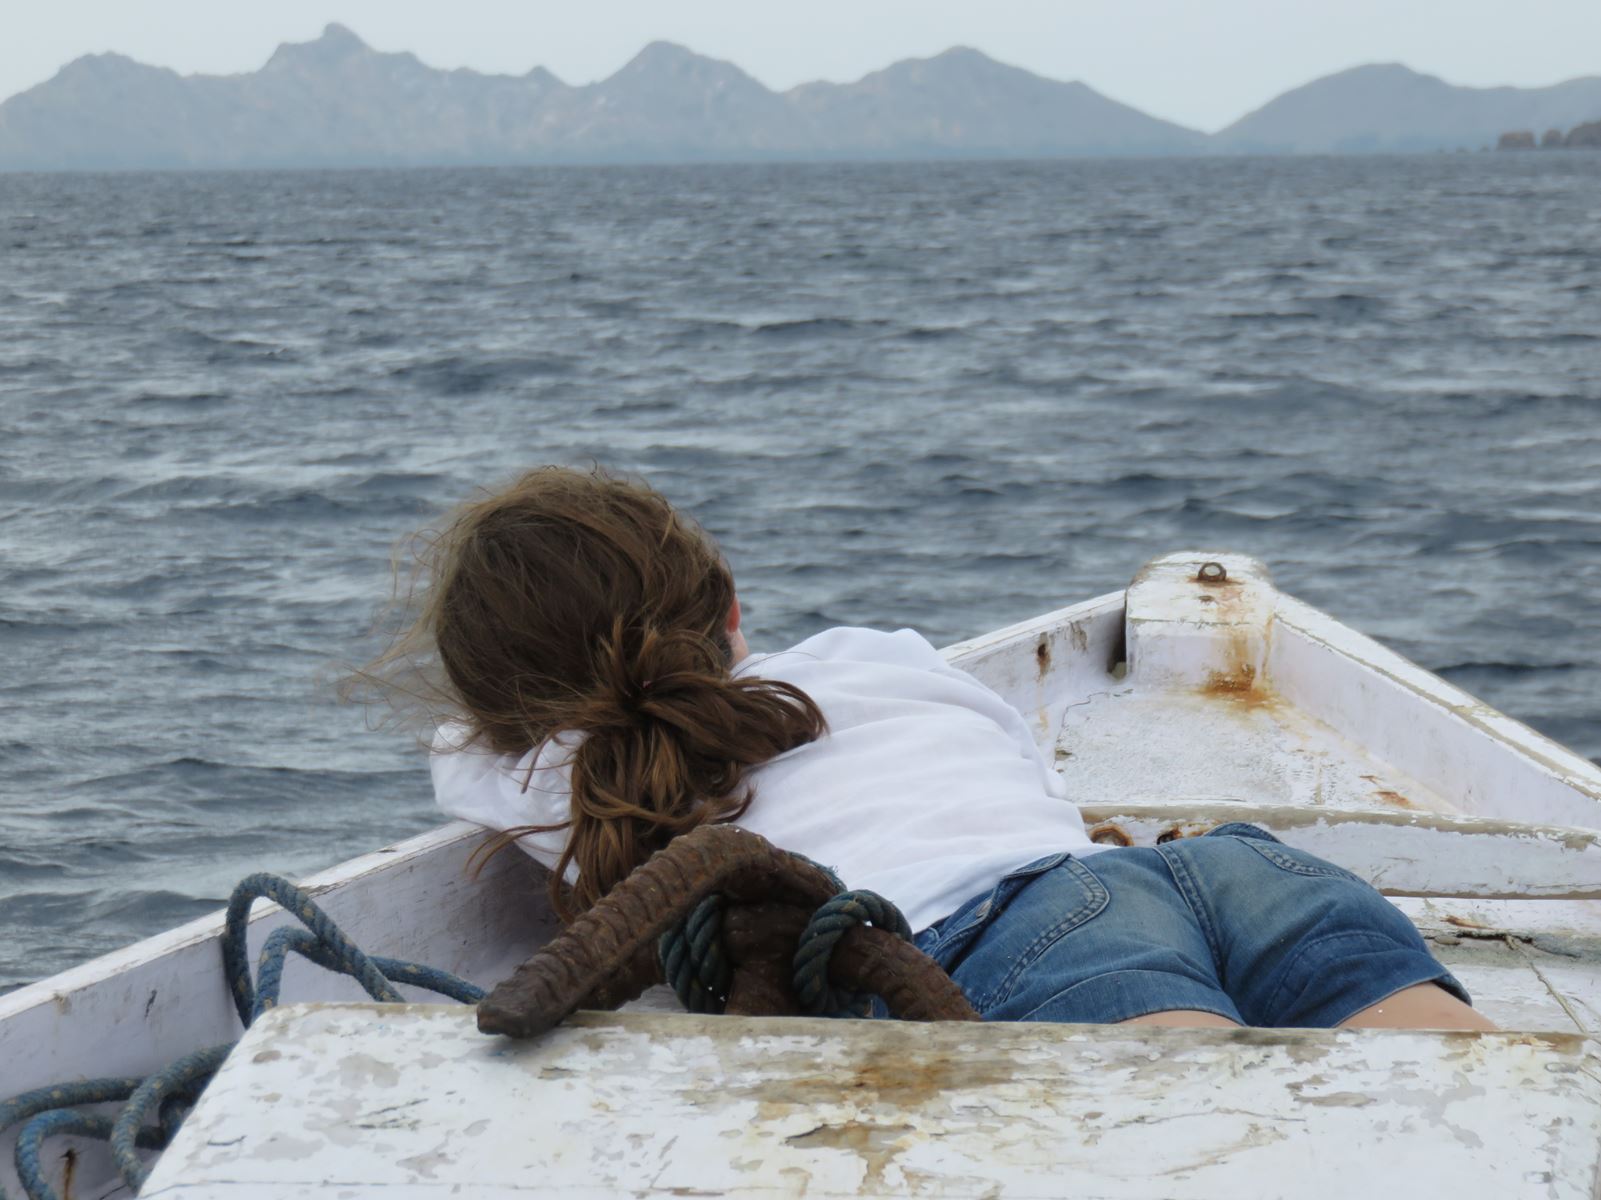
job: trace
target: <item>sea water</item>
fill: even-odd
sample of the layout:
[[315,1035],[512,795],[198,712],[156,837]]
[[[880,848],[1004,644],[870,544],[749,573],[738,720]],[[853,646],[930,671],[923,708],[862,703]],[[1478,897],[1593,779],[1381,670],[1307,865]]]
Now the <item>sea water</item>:
[[1123,586],[1146,559],[1179,548],[1228,548],[1262,557],[1279,584],[1589,757],[1601,750],[1601,154],[1519,156],[438,171],[0,176],[0,992],[215,908],[244,873],[266,869],[301,875],[436,823],[419,750],[332,697],[341,667],[369,653],[396,542],[457,500],[533,464],[599,462],[648,477],[719,536],[738,576],[753,645],[772,649],[830,624],[910,625],[943,644]]

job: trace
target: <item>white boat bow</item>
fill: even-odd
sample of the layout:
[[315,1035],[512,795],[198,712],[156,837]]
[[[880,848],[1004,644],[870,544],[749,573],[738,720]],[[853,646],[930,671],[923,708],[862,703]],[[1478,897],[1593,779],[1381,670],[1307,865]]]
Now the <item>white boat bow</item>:
[[[1100,838],[1139,844],[1200,832],[1224,820],[1253,821],[1370,879],[1415,921],[1502,1034],[1169,1030],[1034,1025],[946,1027],[689,1017],[648,996],[632,1013],[582,1016],[537,1043],[516,1046],[475,1034],[468,1009],[364,1003],[352,981],[297,966],[285,994],[309,1002],[275,1011],[250,1030],[147,1183],[144,1195],[195,1198],[697,1195],[1351,1196],[1367,1189],[1481,1197],[1601,1197],[1601,769],[1275,588],[1259,564],[1238,555],[1190,552],[1153,561],[1126,589],[949,648],[946,654],[1028,714]],[[199,921],[0,998],[0,1097],[59,1080],[143,1072],[241,1032],[219,968],[219,917]],[[454,824],[306,880],[327,911],[369,951],[431,964],[489,985],[551,936],[538,867],[503,854],[475,881],[465,868],[480,833]],[[51,1169],[75,1197],[116,1195],[108,1155],[77,1142]],[[263,904],[252,921],[253,945],[286,918]],[[14,1130],[0,1144],[0,1188],[17,1188],[9,1163]]]

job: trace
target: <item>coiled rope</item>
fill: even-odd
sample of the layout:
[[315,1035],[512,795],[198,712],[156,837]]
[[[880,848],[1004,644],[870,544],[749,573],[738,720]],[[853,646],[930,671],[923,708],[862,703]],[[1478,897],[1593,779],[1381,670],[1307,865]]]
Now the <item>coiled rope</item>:
[[[858,925],[871,925],[911,942],[912,930],[896,906],[878,894],[865,890],[840,892],[815,911],[801,935],[792,968],[792,987],[805,1013],[834,1018],[864,1018],[872,1015],[872,995],[838,988],[828,980],[833,953],[844,934]],[[685,919],[662,936],[657,947],[664,978],[688,1013],[724,1013],[735,969],[723,945],[722,926],[728,903],[720,893],[701,900]]]
[[850,929],[867,924],[894,934],[903,941],[912,942],[912,932],[905,917],[893,903],[870,890],[841,891],[816,910],[800,937],[794,961],[793,984],[797,997],[808,1012],[822,1016],[867,1016],[871,1010],[871,996],[835,988],[829,978],[832,956],[840,941]]
[[[834,870],[792,851],[788,856],[818,870],[837,893],[814,912],[800,937],[792,968],[792,986],[804,1010],[811,1015],[835,1018],[864,1018],[871,1015],[873,995],[834,987],[828,979],[833,953],[846,932],[859,925],[871,925],[911,943],[913,934],[901,910],[879,894],[865,890],[848,891]],[[699,902],[684,919],[661,936],[657,951],[664,978],[687,1012],[721,1014],[726,1010],[735,967],[723,944],[723,921],[729,903],[721,893],[714,893]]]
[[[227,983],[243,1026],[249,1027],[260,1014],[277,1005],[287,955],[293,952],[327,969],[355,978],[374,1000],[396,1002],[402,999],[390,982],[416,986],[465,1003],[477,1003],[485,991],[446,972],[428,966],[364,954],[302,889],[277,875],[253,874],[241,882],[230,897],[221,945]],[[199,1050],[144,1078],[108,1078],[61,1084],[24,1093],[0,1104],[0,1132],[23,1121],[15,1151],[16,1173],[29,1200],[61,1200],[42,1170],[41,1152],[44,1139],[59,1135],[109,1140],[118,1171],[127,1187],[136,1194],[150,1171],[137,1149],[164,1149],[194,1102],[235,1043],[231,1042]],[[271,932],[262,948],[252,980],[246,941],[251,905],[262,897],[274,901],[306,927],[285,926]],[[78,1106],[124,1101],[116,1118],[76,1111]],[[146,1124],[157,1113],[157,1125]]]
[[684,920],[662,935],[657,947],[664,977],[688,1013],[724,1013],[732,984],[733,966],[723,948],[722,921],[727,903],[721,894],[713,894],[700,901]]
[[[393,983],[413,985],[479,1007],[479,1028],[523,1036],[552,1024],[587,998],[613,1008],[649,983],[629,962],[589,963],[574,971],[564,957],[583,956],[581,925],[620,920],[617,905],[634,908],[638,896],[678,896],[676,914],[662,909],[639,948],[657,951],[649,965],[670,983],[690,1012],[723,1012],[741,969],[724,946],[724,925],[737,911],[756,912],[762,895],[787,897],[786,916],[770,929],[801,930],[787,973],[796,1000],[804,1011],[827,1016],[868,1016],[875,993],[887,1000],[890,1013],[915,1019],[979,1019],[954,983],[911,945],[911,930],[896,906],[872,892],[845,891],[834,873],[733,826],[707,826],[676,839],[490,996],[471,983],[425,965],[367,955],[356,946],[303,889],[278,876],[254,873],[239,884],[228,901],[221,946],[226,982],[241,1022],[247,1028],[264,1012],[276,1006],[288,953],[354,978],[375,1001],[399,1002]],[[201,1049],[144,1078],[97,1079],[42,1088],[0,1103],[0,1131],[22,1122],[16,1149],[16,1172],[30,1200],[60,1200],[41,1170],[41,1148],[47,1137],[69,1136],[109,1139],[118,1173],[135,1194],[150,1173],[138,1150],[164,1148],[236,1042]],[[265,938],[252,979],[246,943],[251,905],[259,898],[275,901],[304,927],[282,926]],[[856,966],[843,969],[843,979],[873,991],[847,991],[830,982],[832,960],[851,931],[867,924],[882,942],[858,944]],[[594,976],[570,995],[545,988],[552,963],[565,984]],[[75,1111],[78,1105],[123,1102],[115,1118]],[[774,912],[757,913],[771,923]]]

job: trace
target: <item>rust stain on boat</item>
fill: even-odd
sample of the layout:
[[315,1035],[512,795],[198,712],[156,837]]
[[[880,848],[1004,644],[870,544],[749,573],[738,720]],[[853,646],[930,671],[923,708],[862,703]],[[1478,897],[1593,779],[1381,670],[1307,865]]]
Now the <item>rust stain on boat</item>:
[[1407,808],[1416,808],[1413,802],[1400,793],[1387,789],[1376,789],[1372,794],[1382,802],[1396,807]]
[[1200,694],[1209,698],[1227,701],[1239,707],[1253,710],[1270,708],[1278,703],[1277,697],[1259,683],[1256,667],[1248,662],[1238,662],[1228,670],[1209,673],[1207,681],[1200,689]]
[[[1263,675],[1267,636],[1272,622],[1272,614],[1259,614],[1252,605],[1242,581],[1228,578],[1220,564],[1204,564],[1193,580],[1200,593],[1199,598],[1211,609],[1201,623],[1219,643],[1220,668],[1208,672],[1197,692],[1204,698],[1226,701],[1235,709],[1248,713],[1278,707],[1283,703],[1267,685]],[[1208,575],[1206,567],[1218,567],[1218,575]]]
[[1256,691],[1256,668],[1249,664],[1239,664],[1227,671],[1210,673],[1206,684],[1203,689],[1204,693],[1234,698]]
[[927,1053],[908,1044],[882,1046],[831,1072],[794,1077],[778,1083],[764,1081],[727,1093],[756,1100],[769,1116],[828,1103],[849,1102],[856,1105],[888,1106],[898,1111],[912,1111],[937,1103],[952,1092],[991,1089],[1017,1082],[1012,1072],[999,1062],[966,1057],[964,1051]]
[[1042,635],[1036,647],[1035,654],[1039,678],[1042,682],[1048,675],[1052,664],[1052,656],[1049,644],[1048,635]]
[[905,1108],[915,1108],[952,1091],[991,1087],[1012,1081],[1008,1071],[980,1067],[970,1060],[937,1053],[924,1058],[875,1053],[845,1077],[846,1091],[873,1091],[881,1101]]
[[1113,845],[1127,847],[1133,844],[1131,836],[1114,822],[1107,821],[1097,825],[1088,832],[1092,843]]

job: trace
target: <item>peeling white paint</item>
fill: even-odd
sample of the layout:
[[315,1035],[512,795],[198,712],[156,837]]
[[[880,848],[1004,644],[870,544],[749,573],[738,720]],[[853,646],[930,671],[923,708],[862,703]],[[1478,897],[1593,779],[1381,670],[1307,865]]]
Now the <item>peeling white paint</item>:
[[[283,1007],[251,1031],[145,1187],[150,1200],[285,1200],[346,1194],[384,1198],[553,1196],[996,1196],[1190,1200],[1256,1197],[1449,1196],[1456,1200],[1592,1200],[1601,1156],[1601,1045],[1573,1035],[1163,1029],[1058,1025],[980,1025],[586,1014],[530,1043],[482,1037],[461,1009],[368,1005]],[[359,1139],[339,1136],[352,1119],[334,1100],[349,1056],[392,1062],[402,1082],[359,1092],[366,1105],[408,1103],[424,1129],[362,1125]],[[322,1144],[294,1162],[278,1151],[281,1137]],[[271,1047],[281,1057],[259,1064],[247,1051]],[[424,1051],[437,1059],[427,1072],[411,1066]]]
[[1088,828],[1119,832],[1136,845],[1152,845],[1160,837],[1201,835],[1216,825],[1234,821],[1252,823],[1295,845],[1335,862],[1392,895],[1601,900],[1601,832],[1408,810],[1360,810],[1260,805],[1213,799],[1136,804],[1080,805]]

